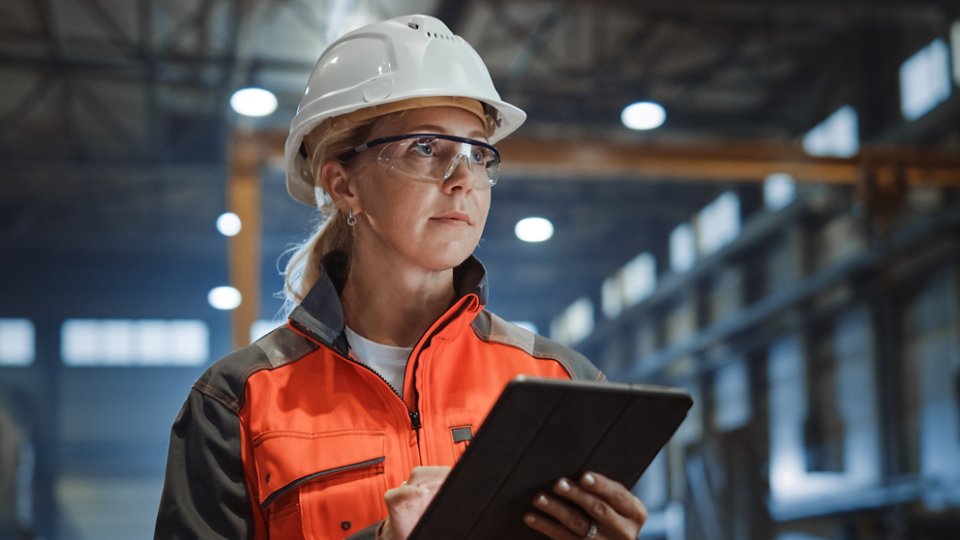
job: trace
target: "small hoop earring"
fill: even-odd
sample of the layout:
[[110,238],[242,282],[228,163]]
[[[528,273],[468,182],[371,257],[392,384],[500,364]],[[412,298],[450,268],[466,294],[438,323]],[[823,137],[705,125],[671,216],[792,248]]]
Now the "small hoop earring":
[[356,217],[354,215],[352,209],[348,209],[348,216],[346,220],[348,226],[353,227],[356,225],[357,221]]

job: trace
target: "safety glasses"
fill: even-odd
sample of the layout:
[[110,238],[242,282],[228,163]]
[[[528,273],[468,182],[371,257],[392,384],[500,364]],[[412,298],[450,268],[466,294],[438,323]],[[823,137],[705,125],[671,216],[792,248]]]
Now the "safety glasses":
[[357,146],[338,156],[342,160],[347,160],[360,153],[373,148],[380,148],[378,155],[378,162],[390,170],[421,180],[435,182],[443,182],[452,176],[462,162],[472,179],[475,188],[484,189],[495,185],[498,179],[500,163],[500,153],[494,146],[478,140],[443,134],[416,133],[378,138]]

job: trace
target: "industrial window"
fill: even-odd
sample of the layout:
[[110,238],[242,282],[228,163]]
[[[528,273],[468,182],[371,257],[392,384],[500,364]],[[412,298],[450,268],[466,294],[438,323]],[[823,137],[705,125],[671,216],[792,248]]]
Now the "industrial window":
[[616,275],[608,278],[603,282],[601,296],[603,313],[609,318],[618,317],[624,308],[636,305],[652,293],[656,285],[656,262],[654,256],[648,253],[642,253],[626,264]]
[[714,253],[737,238],[740,231],[740,207],[739,198],[735,192],[726,192],[705,207],[699,212],[697,222],[697,236],[699,252],[705,255]]
[[64,321],[61,334],[62,358],[64,363],[69,366],[195,366],[204,364],[209,358],[209,332],[205,322],[197,320],[135,320],[113,319],[108,320],[75,319]]
[[901,65],[899,74],[900,78],[901,110],[904,117],[909,120],[916,120],[947,99],[951,93],[949,50],[944,40],[937,39],[913,55]]
[[26,319],[14,319],[0,319],[0,366],[25,366],[33,363],[35,355],[35,334],[34,327],[31,321]]
[[955,21],[951,27],[951,43],[953,63],[953,77],[955,85],[960,85],[960,21]]
[[713,381],[713,391],[715,398],[713,413],[714,426],[721,431],[728,431],[744,427],[751,419],[751,398],[748,366],[742,358],[737,358],[716,370]]
[[623,307],[623,286],[622,281],[623,275],[621,271],[616,274],[604,280],[601,290],[601,305],[604,315],[608,318],[612,319],[618,317],[622,311]]
[[856,109],[847,104],[836,111],[819,124],[810,130],[803,138],[803,147],[808,154],[815,156],[852,157],[859,151],[859,134],[858,115]]
[[589,298],[583,297],[574,302],[551,322],[551,338],[560,343],[568,345],[577,343],[592,333],[594,328],[594,311],[593,304]]
[[683,223],[678,226],[671,232],[669,240],[671,270],[677,273],[682,273],[690,269],[694,266],[696,259],[696,246],[693,227],[688,223]]
[[624,299],[625,306],[635,305],[650,295],[656,287],[656,265],[655,258],[650,253],[642,253],[625,265],[623,269]]
[[763,187],[765,205],[768,210],[775,211],[783,208],[789,205],[796,197],[796,183],[794,177],[788,174],[782,173],[776,173],[770,175],[765,179]]

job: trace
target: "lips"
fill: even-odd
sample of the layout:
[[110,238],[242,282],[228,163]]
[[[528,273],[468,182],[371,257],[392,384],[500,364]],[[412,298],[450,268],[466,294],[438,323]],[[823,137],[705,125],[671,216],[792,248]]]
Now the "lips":
[[471,221],[468,215],[460,212],[450,211],[431,217],[432,220],[453,224],[461,224],[470,225]]

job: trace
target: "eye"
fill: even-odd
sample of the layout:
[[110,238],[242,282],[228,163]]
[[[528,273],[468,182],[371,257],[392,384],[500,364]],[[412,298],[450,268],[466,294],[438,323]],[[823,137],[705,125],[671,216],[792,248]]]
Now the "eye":
[[478,147],[474,147],[471,153],[471,158],[473,163],[480,164],[484,163],[487,161],[486,157],[486,153],[483,149]]
[[422,138],[414,140],[410,147],[412,151],[418,155],[426,157],[431,157],[434,155],[435,151],[434,147],[435,139]]

